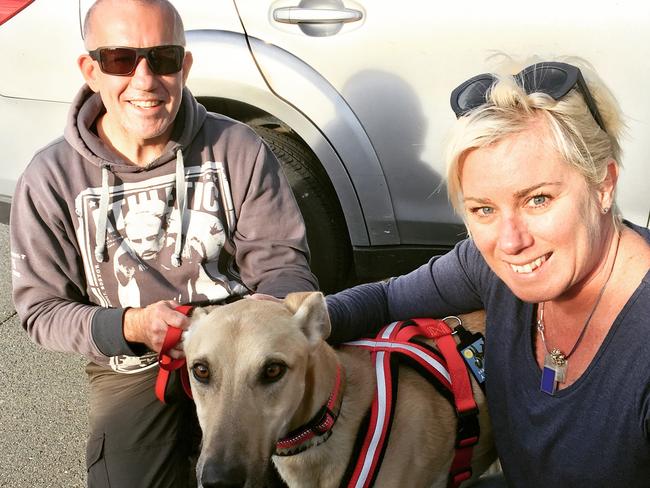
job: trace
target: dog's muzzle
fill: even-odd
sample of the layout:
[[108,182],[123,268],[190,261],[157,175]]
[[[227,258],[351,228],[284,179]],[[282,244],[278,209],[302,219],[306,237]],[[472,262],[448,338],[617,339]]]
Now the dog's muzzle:
[[243,488],[246,484],[246,470],[244,466],[228,466],[214,462],[207,462],[202,467],[201,472],[197,473],[201,488]]

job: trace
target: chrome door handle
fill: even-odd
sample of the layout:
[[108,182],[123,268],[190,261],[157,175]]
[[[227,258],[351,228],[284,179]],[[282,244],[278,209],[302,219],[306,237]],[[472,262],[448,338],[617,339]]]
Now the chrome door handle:
[[273,11],[273,19],[278,22],[292,24],[322,24],[355,22],[361,20],[362,16],[362,12],[352,9],[323,9],[292,7],[279,8]]

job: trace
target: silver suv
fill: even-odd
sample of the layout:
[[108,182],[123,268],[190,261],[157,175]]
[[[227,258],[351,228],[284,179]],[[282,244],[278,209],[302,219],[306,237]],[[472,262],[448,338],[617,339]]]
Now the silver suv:
[[[195,55],[188,87],[206,107],[250,124],[264,137],[283,164],[306,220],[314,270],[327,292],[345,285],[352,275],[365,280],[396,274],[411,269],[434,253],[447,250],[464,235],[464,227],[449,207],[443,181],[442,143],[454,116],[448,104],[449,92],[462,81],[489,68],[485,59],[496,50],[517,56],[575,54],[590,60],[618,97],[629,120],[629,136],[624,142],[626,168],[620,182],[619,201],[626,218],[647,227],[650,213],[649,184],[650,124],[650,62],[646,53],[650,42],[650,3],[628,0],[618,2],[547,0],[533,8],[517,0],[438,2],[419,0],[175,0],[187,28],[188,49]],[[0,220],[5,221],[15,182],[36,149],[61,134],[69,103],[82,82],[75,59],[83,49],[80,25],[91,0],[0,1],[0,38],[0,99],[1,129]]]

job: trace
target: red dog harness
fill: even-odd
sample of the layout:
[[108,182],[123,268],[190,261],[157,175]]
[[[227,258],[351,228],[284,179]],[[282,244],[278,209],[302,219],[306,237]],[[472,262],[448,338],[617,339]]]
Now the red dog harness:
[[[350,464],[340,487],[355,488],[366,488],[372,486],[378,472],[386,448],[394,411],[395,394],[397,390],[397,364],[392,359],[398,356],[409,359],[412,364],[425,373],[434,384],[442,386],[441,394],[450,400],[456,411],[458,419],[455,453],[450,470],[448,486],[455,488],[472,476],[471,463],[473,446],[479,442],[478,408],[474,400],[472,388],[465,362],[459,353],[450,328],[444,321],[431,319],[413,319],[408,321],[396,322],[385,327],[374,340],[359,340],[343,344],[371,350],[377,376],[377,391],[371,407],[369,422],[356,464]],[[276,455],[291,455],[323,442],[330,436],[340,408],[342,399],[340,394],[342,375],[339,366],[333,390],[325,406],[308,425],[291,433],[276,444]],[[185,358],[174,359],[168,353],[181,339],[183,329],[169,326],[159,356],[160,367],[155,387],[156,397],[165,404],[165,394],[171,372],[180,368],[181,381],[186,394],[192,398]],[[425,345],[411,340],[418,336],[433,339],[443,357]],[[175,310],[190,316],[193,306],[178,306]]]
[[[347,467],[346,479],[341,485],[350,488],[365,488],[373,485],[386,448],[394,411],[395,394],[397,390],[397,367],[392,354],[404,356],[426,373],[428,377],[452,394],[450,399],[457,413],[458,421],[455,454],[450,470],[448,487],[457,487],[472,476],[471,464],[472,450],[479,438],[478,408],[474,400],[472,388],[465,362],[459,353],[450,328],[444,321],[431,319],[415,319],[407,321],[392,323],[384,328],[374,340],[359,340],[344,344],[370,350],[377,374],[377,391],[372,405],[369,423],[356,465]],[[423,344],[410,341],[418,335],[433,339],[442,354],[443,358]]]
[[[170,375],[174,370],[181,369],[180,373],[182,385],[185,392],[191,399],[192,397],[187,369],[185,368],[186,362],[185,358],[175,359],[170,356],[169,352],[181,339],[183,329],[172,326],[168,326],[165,338],[159,356],[159,370],[155,387],[155,392],[158,399],[165,404],[165,395],[169,380]],[[189,305],[183,305],[175,308],[175,310],[182,313],[187,316],[190,316],[194,307]]]

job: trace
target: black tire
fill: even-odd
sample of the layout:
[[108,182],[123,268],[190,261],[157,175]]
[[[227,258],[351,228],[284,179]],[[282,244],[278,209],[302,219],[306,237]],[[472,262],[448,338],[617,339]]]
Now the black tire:
[[264,127],[255,127],[255,131],[265,140],[279,161],[289,182],[306,224],[308,241],[311,254],[311,270],[318,278],[321,291],[329,293],[342,289],[348,281],[351,271],[351,246],[342,212],[332,185],[319,162],[310,150],[302,142],[286,133],[280,132]]

